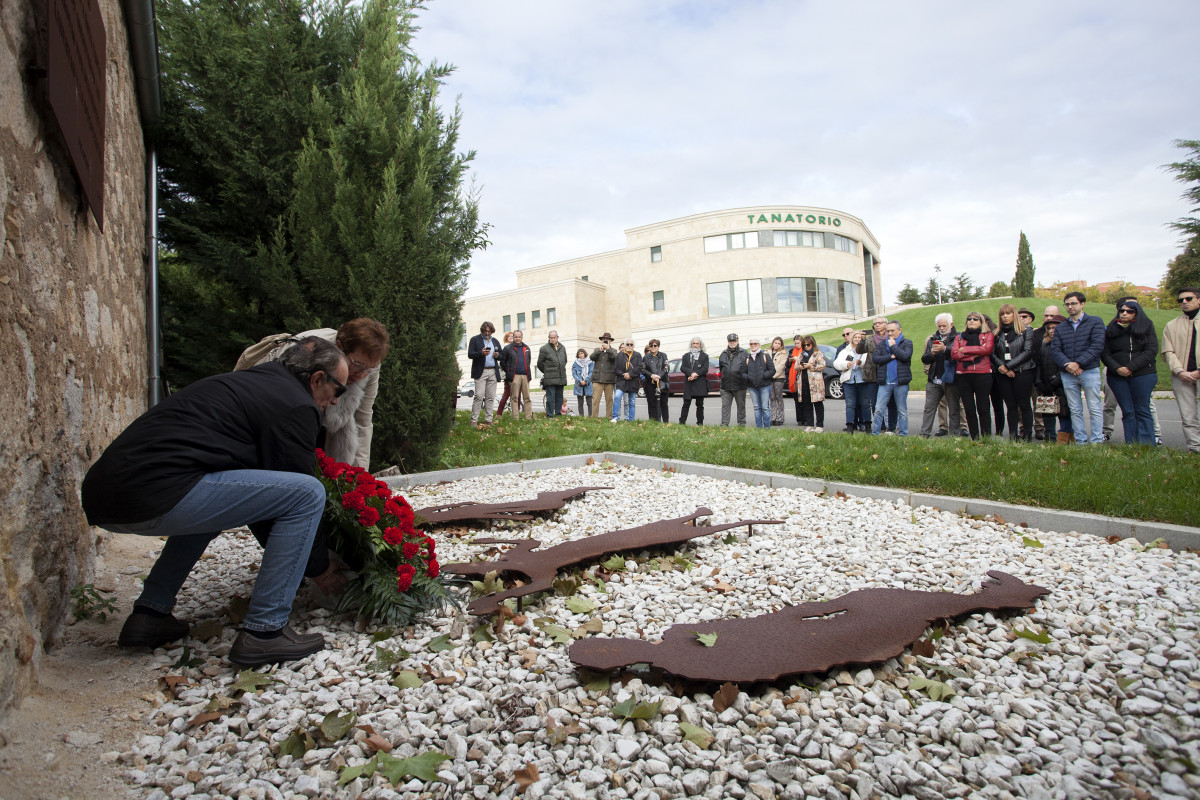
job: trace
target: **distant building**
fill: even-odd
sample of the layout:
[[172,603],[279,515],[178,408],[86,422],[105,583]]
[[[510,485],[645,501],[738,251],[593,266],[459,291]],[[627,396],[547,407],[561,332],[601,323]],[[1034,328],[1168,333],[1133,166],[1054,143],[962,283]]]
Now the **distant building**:
[[470,371],[464,347],[484,319],[496,324],[498,335],[520,328],[534,349],[545,342],[548,329],[555,328],[572,359],[578,347],[595,348],[603,331],[609,331],[619,340],[631,336],[640,350],[651,337],[661,339],[663,351],[673,358],[680,356],[693,336],[700,336],[711,354],[725,347],[726,334],[737,331],[744,346],[750,336],[763,337],[764,348],[772,337],[819,330],[872,315],[883,306],[878,242],[862,220],[840,211],[812,207],[762,206],[703,213],[625,230],[626,245],[623,249],[517,270],[518,288],[467,299],[462,310],[466,333],[458,355],[465,376]]

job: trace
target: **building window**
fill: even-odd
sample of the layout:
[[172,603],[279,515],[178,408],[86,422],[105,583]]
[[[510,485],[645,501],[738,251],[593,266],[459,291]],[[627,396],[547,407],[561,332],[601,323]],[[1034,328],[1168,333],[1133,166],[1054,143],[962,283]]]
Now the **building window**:
[[712,236],[703,238],[704,251],[708,253],[734,249],[758,248],[759,244],[758,231],[747,233],[737,233]]
[[662,251],[661,246],[653,246],[650,251],[651,261],[653,263],[658,263],[662,261]]
[[653,291],[653,310],[657,312],[665,310],[665,302],[664,291]]
[[533,310],[532,313],[532,328],[536,329],[541,327],[541,314],[540,310]]
[[546,309],[546,317],[547,325],[551,327],[557,325],[556,318],[556,309],[552,307]]
[[749,279],[707,284],[709,318],[735,315],[756,314],[763,313],[761,279]]
[[583,275],[582,277],[581,275],[581,280],[585,282],[588,282],[589,278],[588,279],[588,275]]
[[793,246],[827,248],[840,250],[848,253],[857,254],[856,241],[841,235],[827,232],[813,231],[773,230],[771,244],[776,247]]
[[511,323],[511,315],[504,315],[502,319],[502,325],[504,334],[512,330]]
[[524,312],[517,313],[517,329],[524,331],[525,329],[526,316]]

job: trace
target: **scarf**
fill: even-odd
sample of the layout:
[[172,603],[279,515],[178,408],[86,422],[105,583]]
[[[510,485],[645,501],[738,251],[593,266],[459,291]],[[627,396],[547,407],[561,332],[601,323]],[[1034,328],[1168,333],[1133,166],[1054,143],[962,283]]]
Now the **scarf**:
[[969,328],[965,328],[960,335],[963,339],[965,344],[971,346],[979,346],[982,332],[982,328],[975,330]]
[[587,376],[588,368],[591,363],[590,359],[586,357],[584,358],[577,358],[575,361],[575,365],[580,367],[581,373],[585,376]]
[[801,361],[801,356],[803,352],[801,345],[795,345],[792,349],[789,357],[791,365],[788,371],[788,389],[793,393],[797,391],[797,375],[799,371],[797,368],[797,361],[803,363],[807,361],[807,356]]

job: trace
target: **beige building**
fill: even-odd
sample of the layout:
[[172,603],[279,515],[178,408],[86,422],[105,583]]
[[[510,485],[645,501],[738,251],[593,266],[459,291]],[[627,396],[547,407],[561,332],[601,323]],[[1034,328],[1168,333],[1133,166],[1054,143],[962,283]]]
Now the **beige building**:
[[[761,336],[765,347],[774,335],[784,336],[824,329],[872,315],[883,306],[878,242],[862,220],[834,209],[764,205],[705,213],[628,229],[625,248],[517,271],[518,288],[467,299],[462,314],[468,337],[475,334],[484,319],[495,323],[498,334],[520,328],[533,349],[545,343],[548,329],[556,329],[571,358],[580,346],[592,350],[605,330],[618,339],[631,336],[640,350],[651,337],[661,339],[663,353],[679,358],[693,336],[700,336],[710,354],[724,348],[726,334],[737,331],[744,346],[750,336]],[[465,337],[458,355],[464,375],[469,375]]]

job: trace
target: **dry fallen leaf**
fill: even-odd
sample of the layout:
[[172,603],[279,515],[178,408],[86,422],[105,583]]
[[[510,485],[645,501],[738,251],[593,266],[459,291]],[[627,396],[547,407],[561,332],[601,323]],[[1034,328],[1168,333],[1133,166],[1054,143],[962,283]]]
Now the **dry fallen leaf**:
[[876,453],[871,455],[872,460],[878,460],[879,456],[880,455]]
[[432,682],[436,685],[448,685],[452,684],[456,681],[458,676],[452,674],[450,675],[445,675],[437,678]]
[[912,654],[925,657],[931,657],[936,653],[936,648],[933,642],[925,637],[912,644]]
[[737,685],[728,681],[722,685],[713,697],[713,709],[718,713],[722,712],[733,705],[738,698],[740,691]]
[[536,764],[532,762],[527,762],[525,768],[514,771],[513,776],[519,785],[518,794],[522,793],[531,785],[539,780],[539,774]]
[[998,513],[994,513],[993,516],[994,521],[999,524],[1006,524],[1006,520]]
[[365,739],[365,743],[372,751],[390,753],[393,748],[393,744],[377,734],[372,734]]
[[732,585],[720,580],[717,580],[712,587],[706,587],[713,591],[724,593],[735,591],[735,587]]
[[222,712],[216,711],[204,712],[197,715],[188,722],[188,727],[196,727],[214,721],[221,719],[224,715]]

